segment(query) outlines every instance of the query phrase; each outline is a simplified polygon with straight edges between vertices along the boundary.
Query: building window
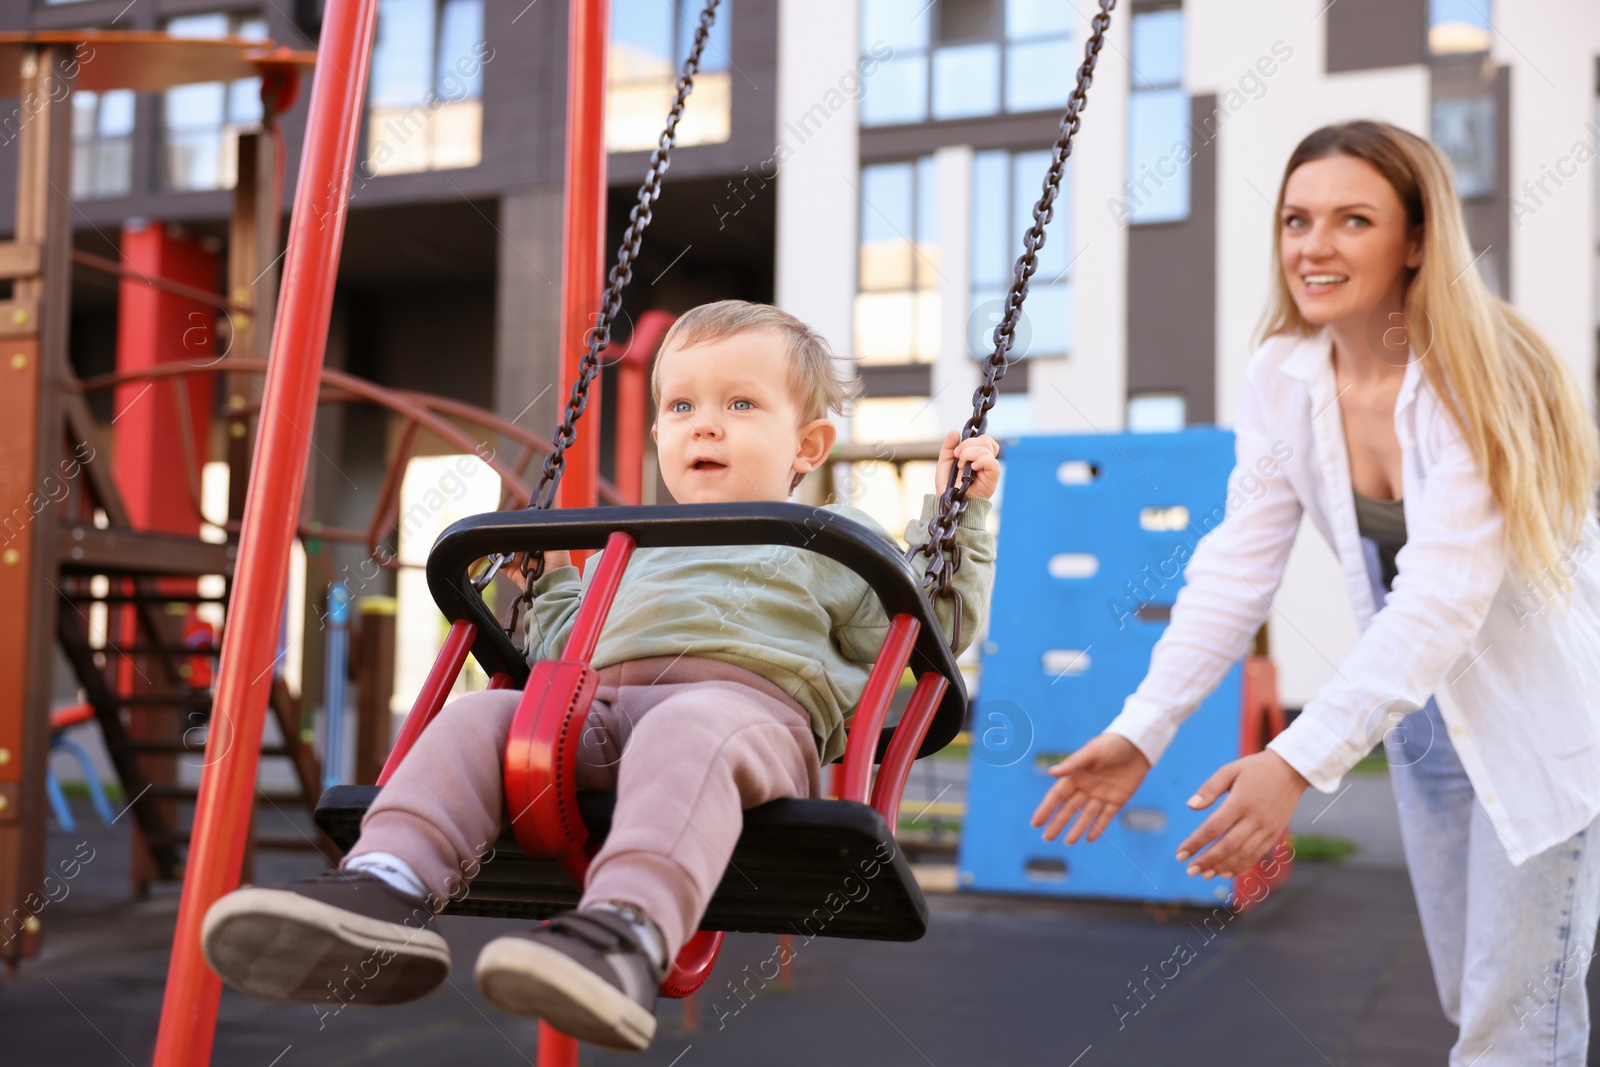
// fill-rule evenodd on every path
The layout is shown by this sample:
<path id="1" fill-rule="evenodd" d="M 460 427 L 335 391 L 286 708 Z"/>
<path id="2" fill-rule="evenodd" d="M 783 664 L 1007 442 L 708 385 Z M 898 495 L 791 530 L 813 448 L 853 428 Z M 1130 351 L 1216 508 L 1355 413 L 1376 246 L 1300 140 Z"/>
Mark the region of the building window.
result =
<path id="1" fill-rule="evenodd" d="M 366 139 L 366 172 L 376 175 L 465 168 L 477 166 L 482 156 L 482 69 L 495 53 L 484 41 L 483 0 L 380 0 L 376 40 L 373 52 Z"/>
<path id="2" fill-rule="evenodd" d="M 1000 110 L 1000 48 L 997 30 L 998 3 L 994 0 L 939 0 L 934 9 L 931 79 L 931 112 L 934 119 L 966 118 L 994 114 Z"/>
<path id="3" fill-rule="evenodd" d="M 862 102 L 861 122 L 868 126 L 980 117 L 1005 111 L 1022 112 L 1064 107 L 1075 81 L 1071 7 L 1051 0 L 863 0 L 862 53 L 881 57 L 885 48 L 893 54 L 882 62 Z"/>
<path id="4" fill-rule="evenodd" d="M 113 90 L 102 92 L 80 90 L 72 94 L 73 132 L 72 195 L 76 200 L 127 196 L 131 186 L 131 151 L 134 126 L 134 93 L 130 90 Z"/>
<path id="5" fill-rule="evenodd" d="M 610 152 L 651 150 L 656 147 L 676 90 L 677 77 L 691 49 L 703 7 L 703 0 L 614 0 L 607 65 L 606 146 Z M 699 74 L 677 130 L 677 144 L 684 146 L 727 142 L 731 134 L 730 20 L 732 0 L 723 0 L 702 55 Z"/>
<path id="6" fill-rule="evenodd" d="M 973 165 L 971 223 L 971 291 L 967 342 L 974 358 L 985 358 L 994 351 L 993 331 L 1001 319 L 1023 233 L 1032 224 L 1034 207 L 1053 154 L 1048 149 L 1023 152 L 988 151 L 975 154 Z M 1045 238 L 1014 337 L 1011 359 L 1029 356 L 1064 356 L 1070 352 L 1074 333 L 1072 288 L 1069 268 L 1072 260 L 1071 189 L 1072 166 L 1069 159 Z"/>
<path id="7" fill-rule="evenodd" d="M 1056 0 L 1010 0 L 1006 3 L 1005 106 L 1008 111 L 1019 112 L 1065 107 L 1075 86 L 1076 72 L 1080 59 L 1074 52 L 1072 33 L 1073 8 Z"/>
<path id="8" fill-rule="evenodd" d="M 1128 220 L 1136 224 L 1182 221 L 1189 216 L 1191 143 L 1189 94 L 1182 88 L 1183 71 L 1184 25 L 1181 7 L 1135 13 L 1132 20 L 1132 87 L 1129 103 L 1128 177 L 1126 208 Z"/>
<path id="9" fill-rule="evenodd" d="M 1186 424 L 1186 401 L 1180 393 L 1149 393 L 1133 395 L 1129 398 L 1127 406 L 1127 428 L 1129 432 L 1171 432 L 1182 430 Z"/>
<path id="10" fill-rule="evenodd" d="M 854 354 L 861 363 L 892 364 L 932 362 L 939 350 L 940 316 L 937 222 L 937 176 L 933 156 L 924 156 L 918 160 L 865 166 L 861 170 L 858 288 L 854 311 Z"/>
<path id="11" fill-rule="evenodd" d="M 1491 41 L 1490 0 L 1429 0 L 1429 16 L 1428 49 L 1434 55 L 1482 53 L 1490 51 Z"/>
<path id="12" fill-rule="evenodd" d="M 175 190 L 203 190 L 233 188 L 236 178 L 238 134 L 258 126 L 262 117 L 259 78 L 246 78 L 227 83 L 218 82 L 183 85 L 167 90 L 163 96 L 163 186 Z M 166 25 L 166 33 L 177 37 L 267 39 L 267 24 L 260 16 L 214 13 L 172 18 Z"/>
<path id="13" fill-rule="evenodd" d="M 1496 154 L 1496 102 L 1492 92 L 1474 96 L 1438 98 L 1432 104 L 1431 139 L 1451 161 L 1454 168 L 1458 194 L 1463 197 L 1487 197 L 1495 194 Z"/>

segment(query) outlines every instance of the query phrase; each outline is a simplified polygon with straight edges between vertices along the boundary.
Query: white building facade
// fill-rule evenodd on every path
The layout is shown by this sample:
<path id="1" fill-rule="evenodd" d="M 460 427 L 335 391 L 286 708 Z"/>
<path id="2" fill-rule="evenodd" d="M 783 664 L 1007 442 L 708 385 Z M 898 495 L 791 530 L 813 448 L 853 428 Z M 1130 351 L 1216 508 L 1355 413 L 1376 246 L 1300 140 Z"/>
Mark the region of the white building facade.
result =
<path id="1" fill-rule="evenodd" d="M 1166 430 L 1192 424 L 1229 424 L 1271 278 L 1272 207 L 1284 164 L 1298 140 L 1320 125 L 1357 118 L 1382 119 L 1435 140 L 1453 160 L 1482 274 L 1549 336 L 1593 394 L 1597 330 L 1597 81 L 1600 77 L 1600 6 L 1586 0 L 1133 0 L 1115 11 L 1028 304 L 1022 359 L 1008 370 L 990 425 L 996 435 Z M 845 434 L 888 455 L 896 445 L 934 441 L 968 417 L 981 363 L 1098 4 L 1012 0 L 829 0 L 823 20 L 817 4 L 780 0 L 775 298 L 858 363 L 865 387 Z M 1298 541 L 1269 628 L 1285 704 L 1301 705 L 1332 672 L 1356 635 L 1331 551 L 1313 534 Z M 932 483 L 931 463 L 905 462 L 882 479 L 863 469 L 853 481 L 853 497 L 892 523 L 905 517 Z"/>

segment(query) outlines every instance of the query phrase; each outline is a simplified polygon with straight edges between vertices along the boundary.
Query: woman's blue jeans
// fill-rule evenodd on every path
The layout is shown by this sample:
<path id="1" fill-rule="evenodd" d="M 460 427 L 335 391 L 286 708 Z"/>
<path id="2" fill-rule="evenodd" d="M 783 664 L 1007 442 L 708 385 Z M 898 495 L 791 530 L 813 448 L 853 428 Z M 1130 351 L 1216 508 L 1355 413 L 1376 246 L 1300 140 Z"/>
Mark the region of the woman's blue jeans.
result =
<path id="1" fill-rule="evenodd" d="M 1408 715 L 1383 738 L 1400 818 L 1404 850 L 1422 922 L 1424 936 L 1444 1013 L 1461 1028 L 1449 1059 L 1450 1067 L 1580 1067 L 1587 1062 L 1590 1021 L 1585 979 L 1594 952 L 1600 908 L 1600 819 L 1564 842 L 1513 865 L 1459 761 L 1436 703 L 1431 698 L 1423 708 Z M 1369 576 L 1375 573 L 1376 556 L 1367 544 Z M 1374 596 L 1382 604 L 1381 579 L 1375 580 Z"/>

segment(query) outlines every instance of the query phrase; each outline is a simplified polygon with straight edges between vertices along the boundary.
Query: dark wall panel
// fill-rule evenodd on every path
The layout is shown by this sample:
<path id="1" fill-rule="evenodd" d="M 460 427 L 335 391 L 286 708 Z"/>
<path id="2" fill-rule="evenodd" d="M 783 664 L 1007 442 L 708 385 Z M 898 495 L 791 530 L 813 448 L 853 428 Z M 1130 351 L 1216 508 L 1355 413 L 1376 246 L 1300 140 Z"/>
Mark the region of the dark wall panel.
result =
<path id="1" fill-rule="evenodd" d="M 1215 419 L 1216 193 L 1216 151 L 1195 134 L 1196 153 L 1190 162 L 1190 214 L 1183 222 L 1129 225 L 1127 287 L 1127 388 L 1129 393 L 1172 392 L 1183 394 L 1189 423 L 1207 423 Z M 1191 98 L 1191 130 L 1199 131 L 1218 106 L 1214 94 Z"/>
<path id="2" fill-rule="evenodd" d="M 1334 0 L 1321 15 L 1327 22 L 1325 71 L 1332 73 L 1410 65 L 1425 62 L 1427 57 L 1428 0 Z"/>
<path id="3" fill-rule="evenodd" d="M 450 397 L 493 409 L 494 293 L 487 289 L 426 289 L 411 291 L 386 291 L 370 299 L 371 318 L 364 322 L 351 318 L 350 330 L 372 330 L 376 363 L 369 376 L 382 385 Z"/>
<path id="4" fill-rule="evenodd" d="M 561 183 L 564 163 L 564 146 L 567 4 L 546 2 L 529 5 L 527 0 L 485 0 L 485 38 L 493 53 L 483 67 L 484 92 L 483 159 L 475 184 L 497 189 Z"/>

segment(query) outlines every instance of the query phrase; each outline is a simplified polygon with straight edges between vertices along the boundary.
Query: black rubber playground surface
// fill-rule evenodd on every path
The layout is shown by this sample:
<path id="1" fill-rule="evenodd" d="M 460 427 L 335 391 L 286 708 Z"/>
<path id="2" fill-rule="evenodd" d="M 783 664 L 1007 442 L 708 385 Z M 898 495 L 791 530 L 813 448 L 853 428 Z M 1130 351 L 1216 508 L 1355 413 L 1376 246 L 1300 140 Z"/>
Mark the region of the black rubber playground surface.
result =
<path id="1" fill-rule="evenodd" d="M 1373 1067 L 1443 1064 L 1454 1032 L 1439 1010 L 1407 876 L 1383 835 L 1387 783 L 1379 778 L 1343 812 L 1376 838 L 1354 859 L 1341 864 L 1300 864 L 1293 878 L 1254 911 L 1223 924 L 1188 909 L 1163 915 L 1136 905 L 1043 901 L 971 895 L 933 895 L 931 933 L 919 943 L 884 944 L 796 938 L 792 986 L 765 981 L 778 941 L 762 935 L 735 935 L 698 1003 L 697 1026 L 676 1002 L 663 1002 L 655 1047 L 636 1057 L 585 1050 L 584 1064 L 658 1067 L 1037 1064 L 1062 1067 L 1350 1064 Z M 44 907 L 46 950 L 0 990 L 0 1063 L 18 1067 L 150 1063 L 177 899 L 171 890 L 139 902 L 127 899 L 125 825 L 53 834 L 52 851 L 63 857 L 94 850 L 65 897 Z M 441 926 L 457 955 L 451 984 L 405 1009 L 343 1009 L 264 1005 L 226 992 L 212 1062 L 229 1067 L 295 1067 L 299 1065 L 508 1065 L 532 1061 L 537 1025 L 488 1008 L 471 984 L 471 966 L 479 946 L 514 923 L 448 918 Z M 267 857 L 259 879 L 266 883 L 316 864 L 308 856 Z"/>

